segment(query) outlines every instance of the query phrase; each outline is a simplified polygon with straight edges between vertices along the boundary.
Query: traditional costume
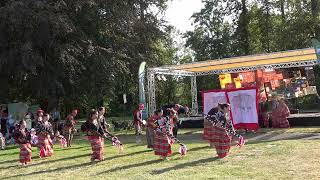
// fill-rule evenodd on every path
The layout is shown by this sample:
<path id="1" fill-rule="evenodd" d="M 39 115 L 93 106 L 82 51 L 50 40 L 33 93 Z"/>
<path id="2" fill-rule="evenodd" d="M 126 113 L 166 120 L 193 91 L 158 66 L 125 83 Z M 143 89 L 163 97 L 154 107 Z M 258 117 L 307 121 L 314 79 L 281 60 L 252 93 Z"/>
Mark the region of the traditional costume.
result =
<path id="1" fill-rule="evenodd" d="M 99 127 L 97 120 L 88 119 L 83 125 L 82 123 L 81 129 L 84 133 L 85 132 L 91 145 L 92 149 L 91 161 L 96 161 L 96 160 L 100 161 L 104 160 L 104 142 L 103 133 Z"/>
<path id="2" fill-rule="evenodd" d="M 146 133 L 147 143 L 147 148 L 153 148 L 154 144 L 154 131 L 156 127 L 155 122 L 156 120 L 157 122 L 158 116 L 156 115 L 152 115 L 147 121 L 147 129 Z"/>
<path id="3" fill-rule="evenodd" d="M 154 131 L 154 146 L 153 148 L 155 152 L 155 155 L 158 155 L 162 157 L 160 158 L 166 158 L 172 154 L 172 151 L 171 147 L 174 142 L 176 142 L 180 144 L 179 152 L 182 156 L 186 155 L 187 147 L 178 140 L 178 139 L 174 137 L 172 133 L 173 125 L 172 119 L 169 119 L 171 118 L 167 116 L 157 119 L 155 122 L 156 127 Z"/>
<path id="4" fill-rule="evenodd" d="M 170 137 L 171 134 L 172 136 L 172 128 L 169 117 L 166 116 L 161 118 L 156 121 L 156 126 L 157 126 L 154 133 L 154 147 L 155 155 L 158 155 L 162 157 L 167 157 L 171 155 L 172 154 L 171 145 L 173 144 L 173 140 Z"/>
<path id="5" fill-rule="evenodd" d="M 232 135 L 237 137 L 239 138 L 238 145 L 238 146 L 242 146 L 245 142 L 243 137 L 235 132 L 231 122 L 226 119 L 226 115 L 221 111 L 218 111 L 218 108 L 214 108 L 209 111 L 208 115 L 205 116 L 205 120 L 207 121 L 206 129 L 207 128 L 204 132 L 204 138 L 210 142 L 210 147 L 215 147 L 217 154 L 219 158 L 223 158 L 227 156 L 229 152 L 231 145 L 231 141 Z"/>
<path id="6" fill-rule="evenodd" d="M 75 117 L 77 113 L 77 110 L 73 110 L 73 112 L 69 115 L 67 117 L 63 128 L 63 132 L 65 139 L 66 137 L 67 142 L 67 146 L 70 147 L 71 145 L 71 141 L 72 143 L 73 136 L 76 131 L 75 124 L 76 126 L 76 122 Z"/>
<path id="7" fill-rule="evenodd" d="M 30 140 L 31 138 L 30 134 L 27 129 L 20 129 L 20 126 L 17 126 L 14 132 L 14 137 L 15 143 L 19 144 L 20 146 L 20 154 L 19 158 L 20 162 L 22 165 L 26 165 L 31 162 L 32 151 L 31 146 Z"/>
<path id="8" fill-rule="evenodd" d="M 40 149 L 40 155 L 39 153 L 40 158 L 47 157 L 49 157 L 53 155 L 53 146 L 52 141 L 50 136 L 54 136 L 52 126 L 49 122 L 38 122 L 35 129 L 36 129 L 37 134 L 38 138 L 38 142 L 37 144 Z"/>
<path id="9" fill-rule="evenodd" d="M 136 138 L 136 142 L 137 144 L 141 143 L 141 139 L 142 125 L 143 124 L 142 121 L 143 120 L 142 117 L 142 111 L 144 108 L 144 104 L 139 104 L 139 106 L 135 111 L 134 109 L 133 115 L 135 131 Z"/>
<path id="10" fill-rule="evenodd" d="M 285 103 L 281 102 L 279 103 L 278 103 L 276 108 L 272 110 L 272 127 L 275 128 L 288 128 L 290 127 L 289 122 L 287 119 L 287 118 L 290 114 L 290 111 L 288 107 Z"/>

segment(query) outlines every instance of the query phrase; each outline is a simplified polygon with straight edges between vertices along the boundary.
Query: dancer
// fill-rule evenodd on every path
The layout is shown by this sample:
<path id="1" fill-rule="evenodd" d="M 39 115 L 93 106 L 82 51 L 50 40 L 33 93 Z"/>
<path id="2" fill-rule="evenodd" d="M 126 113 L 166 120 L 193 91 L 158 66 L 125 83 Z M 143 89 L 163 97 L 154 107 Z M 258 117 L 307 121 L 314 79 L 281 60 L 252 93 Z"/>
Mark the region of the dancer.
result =
<path id="1" fill-rule="evenodd" d="M 62 135 L 61 136 L 58 130 L 57 132 L 56 130 L 55 135 L 53 139 L 53 142 L 54 144 L 58 142 L 60 143 L 60 147 L 62 148 L 66 148 L 67 146 L 67 142 L 66 138 Z"/>
<path id="2" fill-rule="evenodd" d="M 162 117 L 163 116 L 163 112 L 160 108 L 159 110 L 155 111 L 154 115 L 153 115 L 148 119 L 147 124 L 146 139 L 147 137 L 147 148 L 153 148 L 154 144 L 154 129 L 156 128 L 155 121 L 156 121 Z"/>
<path id="3" fill-rule="evenodd" d="M 94 109 L 90 111 L 89 117 L 85 123 L 81 126 L 81 130 L 86 133 L 87 136 L 89 141 L 90 141 L 92 149 L 92 152 L 91 161 L 103 161 L 104 159 L 104 140 L 101 136 L 101 132 L 99 132 L 98 119 L 97 121 L 98 116 L 98 112 Z"/>
<path id="4" fill-rule="evenodd" d="M 76 122 L 75 118 L 78 112 L 77 110 L 73 110 L 71 114 L 67 116 L 67 117 L 64 124 L 63 131 L 64 137 L 66 138 L 67 142 L 67 147 L 71 147 L 71 141 L 72 143 L 74 133 L 76 133 L 76 129 L 75 127 L 77 120 Z"/>
<path id="5" fill-rule="evenodd" d="M 278 103 L 276 103 L 277 107 L 273 109 L 272 114 L 272 127 L 275 128 L 288 128 L 290 127 L 289 122 L 287 119 L 287 118 L 290 114 L 290 111 L 287 105 L 285 104 L 284 99 L 277 99 Z"/>
<path id="6" fill-rule="evenodd" d="M 25 120 L 21 120 L 23 121 L 20 121 L 18 125 L 17 125 L 13 135 L 14 137 L 15 143 L 19 144 L 20 146 L 20 157 L 19 159 L 22 166 L 26 166 L 29 163 L 31 163 L 31 158 L 32 154 L 31 143 L 30 144 L 31 137 L 26 127 L 27 125 Z"/>
<path id="7" fill-rule="evenodd" d="M 99 128 L 101 128 L 105 131 L 107 132 L 109 127 L 111 126 L 106 122 L 106 117 L 105 119 L 104 115 L 106 112 L 105 107 L 100 107 L 98 110 L 98 124 Z"/>
<path id="8" fill-rule="evenodd" d="M 44 111 L 43 110 L 39 108 L 37 111 L 36 116 L 36 117 L 32 123 L 32 128 L 35 128 L 38 123 L 41 122 L 42 122 L 43 119 L 43 115 Z"/>
<path id="9" fill-rule="evenodd" d="M 135 131 L 136 139 L 136 143 L 139 144 L 141 143 L 141 130 L 142 132 L 141 128 L 143 127 L 141 127 L 143 123 L 142 115 L 142 111 L 144 108 L 144 104 L 142 103 L 141 102 L 136 110 L 134 110 L 133 115 Z"/>
<path id="10" fill-rule="evenodd" d="M 215 147 L 217 154 L 219 158 L 223 158 L 227 156 L 229 152 L 231 145 L 231 135 L 235 136 L 239 138 L 238 145 L 238 146 L 242 146 L 245 142 L 243 137 L 235 132 L 233 128 L 232 123 L 226 116 L 227 113 L 229 113 L 229 104 L 218 104 L 218 107 L 214 108 L 209 111 L 208 115 L 205 116 L 205 119 L 208 121 L 206 126 L 207 126 L 207 131 L 206 129 L 204 138 L 210 142 L 210 147 Z M 208 126 L 212 126 L 210 127 L 208 129 Z M 208 123 L 211 123 L 211 125 L 209 124 Z"/>
<path id="11" fill-rule="evenodd" d="M 156 128 L 154 134 L 154 147 L 155 155 L 159 155 L 161 159 L 166 160 L 168 160 L 168 155 L 169 157 L 172 153 L 171 147 L 175 140 L 176 141 L 180 142 L 173 136 L 172 130 L 173 128 L 172 123 L 168 115 L 164 117 L 162 117 L 155 122 L 156 126 Z M 183 148 L 181 148 L 179 149 L 185 151 L 180 154 L 185 154 L 186 148 L 186 146 L 184 144 L 180 143 L 181 147 L 185 147 Z M 169 111 L 173 114 L 176 112 L 172 109 Z M 177 117 L 172 117 L 175 118 Z"/>
<path id="12" fill-rule="evenodd" d="M 50 117 L 49 114 L 44 114 L 42 121 L 38 122 L 38 123 L 35 128 L 37 133 L 38 139 L 38 146 L 40 149 L 40 155 L 39 153 L 40 158 L 49 157 L 53 155 L 53 146 L 51 138 L 51 136 L 54 136 L 52 126 L 49 121 L 48 121 Z"/>

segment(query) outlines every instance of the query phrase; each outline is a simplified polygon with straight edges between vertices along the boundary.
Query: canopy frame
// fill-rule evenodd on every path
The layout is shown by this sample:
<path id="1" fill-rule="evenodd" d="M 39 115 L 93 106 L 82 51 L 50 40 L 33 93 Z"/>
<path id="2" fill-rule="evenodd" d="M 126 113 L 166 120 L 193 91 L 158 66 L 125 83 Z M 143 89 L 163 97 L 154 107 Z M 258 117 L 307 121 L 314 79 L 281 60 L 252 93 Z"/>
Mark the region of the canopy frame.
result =
<path id="1" fill-rule="evenodd" d="M 193 116 L 198 114 L 197 85 L 196 76 L 204 76 L 217 74 L 232 73 L 236 73 L 248 71 L 254 71 L 258 69 L 280 69 L 296 67 L 308 67 L 316 65 L 319 61 L 317 63 L 317 58 L 316 53 L 314 48 L 308 48 L 306 49 L 300 49 L 296 50 L 279 52 L 255 55 L 238 57 L 204 61 L 197 62 L 178 65 L 165 66 L 153 68 L 148 68 L 147 73 L 147 78 L 148 84 L 147 88 L 148 98 L 148 111 L 150 116 L 157 108 L 156 103 L 155 87 L 156 83 L 155 79 L 156 75 L 166 75 L 187 77 L 191 77 L 191 86 L 192 106 L 191 110 Z"/>

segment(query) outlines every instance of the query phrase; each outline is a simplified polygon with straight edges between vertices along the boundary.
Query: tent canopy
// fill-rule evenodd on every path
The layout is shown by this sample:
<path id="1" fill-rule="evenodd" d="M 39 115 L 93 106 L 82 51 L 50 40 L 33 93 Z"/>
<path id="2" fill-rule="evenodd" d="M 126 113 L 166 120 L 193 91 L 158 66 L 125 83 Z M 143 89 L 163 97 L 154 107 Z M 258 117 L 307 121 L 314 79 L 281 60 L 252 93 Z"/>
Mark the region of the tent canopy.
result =
<path id="1" fill-rule="evenodd" d="M 246 71 L 250 71 L 258 69 L 267 69 L 272 68 L 274 69 L 296 67 L 311 66 L 317 64 L 317 57 L 314 48 L 308 48 L 306 49 L 302 49 L 287 51 L 271 53 L 254 55 L 220 59 L 203 61 L 197 62 L 178 65 L 164 66 L 156 68 L 152 68 L 155 74 L 181 75 L 190 76 L 197 76 L 213 74 L 229 73 L 233 73 Z"/>
<path id="2" fill-rule="evenodd" d="M 220 59 L 203 61 L 197 62 L 178 65 L 172 65 L 153 68 L 148 68 L 148 76 L 147 74 L 148 82 L 148 101 L 149 115 L 151 115 L 156 109 L 155 82 L 155 76 L 158 75 L 191 76 L 192 113 L 193 114 L 198 114 L 197 89 L 196 76 L 202 76 L 216 74 L 231 73 L 235 73 L 249 71 L 253 71 L 259 69 L 275 69 L 295 67 L 304 67 L 313 66 L 317 64 L 317 57 L 316 52 L 314 48 L 305 48 L 307 49 L 302 49 L 287 51 L 254 55 Z"/>

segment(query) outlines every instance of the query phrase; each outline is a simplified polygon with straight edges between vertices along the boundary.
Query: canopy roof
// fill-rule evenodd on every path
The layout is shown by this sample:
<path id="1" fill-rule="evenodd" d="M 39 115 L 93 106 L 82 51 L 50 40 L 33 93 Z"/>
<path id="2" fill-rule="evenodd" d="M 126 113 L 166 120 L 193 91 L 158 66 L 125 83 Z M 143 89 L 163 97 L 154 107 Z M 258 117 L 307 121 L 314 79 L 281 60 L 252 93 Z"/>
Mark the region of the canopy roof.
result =
<path id="1" fill-rule="evenodd" d="M 159 74 L 177 75 L 188 76 L 197 76 L 213 74 L 232 73 L 247 71 L 250 71 L 258 69 L 267 69 L 271 68 L 276 69 L 283 68 L 298 67 L 311 66 L 316 65 L 317 61 L 317 57 L 314 48 L 309 48 L 305 49 L 302 49 L 287 51 L 271 53 L 254 55 L 220 59 L 203 61 L 197 62 L 178 65 L 165 66 L 148 69 L 154 72 L 152 73 Z"/>

